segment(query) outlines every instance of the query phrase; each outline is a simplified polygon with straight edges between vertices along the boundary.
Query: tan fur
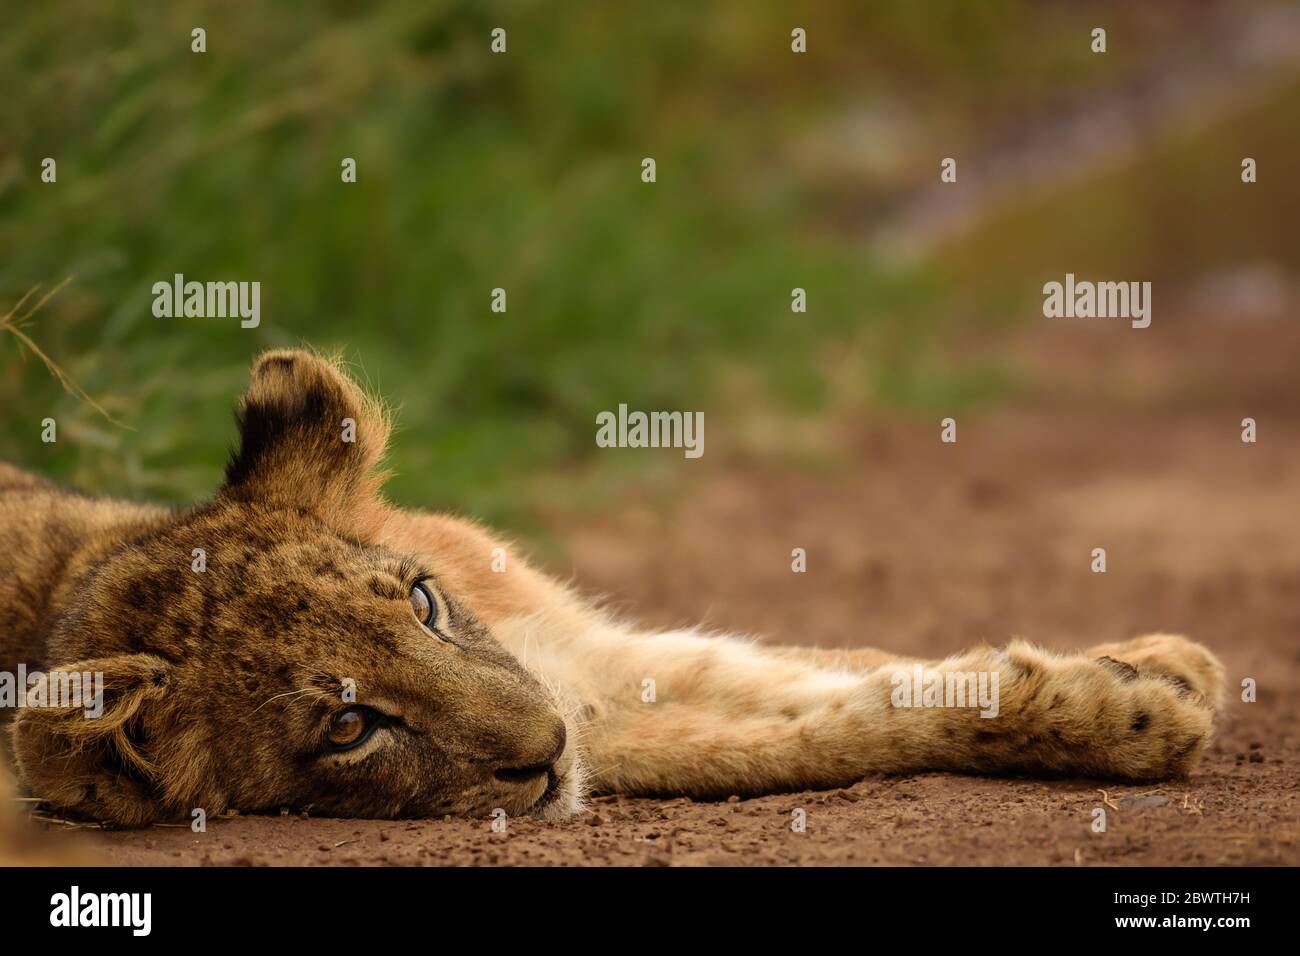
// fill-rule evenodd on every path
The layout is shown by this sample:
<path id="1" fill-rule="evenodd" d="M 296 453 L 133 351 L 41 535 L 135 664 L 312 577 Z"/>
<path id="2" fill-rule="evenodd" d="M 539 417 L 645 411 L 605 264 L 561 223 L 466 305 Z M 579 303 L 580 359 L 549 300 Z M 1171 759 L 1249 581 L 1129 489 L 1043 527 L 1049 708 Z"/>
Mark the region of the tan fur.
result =
<path id="1" fill-rule="evenodd" d="M 507 543 L 459 517 L 399 510 L 381 500 L 376 472 L 389 432 L 383 413 L 332 361 L 305 352 L 271 352 L 256 361 L 240 411 L 240 446 L 212 503 L 184 512 L 84 498 L 0 463 L 0 670 L 26 666 L 103 672 L 105 715 L 91 720 L 75 707 L 20 709 L 9 733 L 22 780 L 35 794 L 71 812 L 132 826 L 192 812 L 310 805 L 318 813 L 377 816 L 532 812 L 553 819 L 576 811 L 585 790 L 718 796 L 846 785 L 867 773 L 938 769 L 992 773 L 1080 774 L 1127 780 L 1154 780 L 1187 773 L 1209 738 L 1224 675 L 1213 654 L 1180 636 L 1155 635 L 1063 657 L 1019 641 L 924 665 L 941 672 L 997 674 L 999 715 L 982 718 L 974 707 L 899 707 L 891 698 L 900 670 L 921 663 L 872 649 L 836 651 L 782 647 L 688 631 L 652 633 L 617 621 L 532 567 Z M 347 682 L 356 682 L 357 701 L 398 718 L 355 751 L 329 755 L 317 749 L 330 718 L 344 709 Z M 413 575 L 425 576 L 448 614 L 442 639 L 415 621 L 408 600 Z M 190 570 L 195 547 L 207 553 L 206 573 Z M 341 440 L 346 418 L 356 424 L 356 442 Z M 498 548 L 505 550 L 505 571 L 493 570 Z"/>

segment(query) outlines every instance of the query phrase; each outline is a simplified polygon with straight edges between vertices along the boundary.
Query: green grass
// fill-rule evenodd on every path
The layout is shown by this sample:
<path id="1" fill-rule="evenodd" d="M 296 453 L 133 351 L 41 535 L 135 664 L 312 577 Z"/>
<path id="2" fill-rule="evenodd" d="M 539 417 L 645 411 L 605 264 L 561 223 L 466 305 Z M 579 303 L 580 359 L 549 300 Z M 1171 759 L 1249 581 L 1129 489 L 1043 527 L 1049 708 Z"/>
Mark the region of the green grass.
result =
<path id="1" fill-rule="evenodd" d="M 959 370 L 934 359 L 950 328 L 952 290 L 931 265 L 887 271 L 838 228 L 845 209 L 863 208 L 932 173 L 931 150 L 979 141 L 985 119 L 1035 109 L 1044 87 L 1084 93 L 1135 69 L 1137 42 L 1122 44 L 1106 62 L 1087 53 L 1085 16 L 1066 5 L 991 3 L 790 5 L 776 2 L 636 5 L 451 2 L 112 5 L 73 0 L 11 13 L 0 43 L 0 312 L 34 285 L 74 278 L 29 330 L 52 357 L 130 429 L 115 428 L 0 337 L 0 456 L 94 490 L 189 503 L 213 491 L 232 437 L 231 408 L 251 357 L 263 348 L 299 344 L 345 349 L 368 383 L 400 407 L 390 491 L 400 502 L 461 509 L 516 527 L 558 486 L 534 478 L 593 462 L 595 413 L 616 407 L 704 409 L 711 423 L 748 413 L 718 383 L 730 367 L 758 377 L 768 399 L 814 414 L 828 399 L 823 369 L 852 355 L 862 402 L 928 406 L 985 400 L 1005 388 L 997 370 Z M 198 280 L 260 280 L 262 327 L 243 331 L 236 320 L 153 318 L 150 286 L 179 272 Z M 907 103 L 909 139 L 873 138 L 846 158 L 834 131 L 848 118 Z M 1107 15 L 1135 41 L 1158 36 L 1161 20 L 1112 4 Z M 487 35 L 498 24 L 509 29 L 509 53 L 493 57 Z M 794 24 L 810 32 L 805 60 L 788 52 Z M 809 289 L 808 314 L 788 310 L 793 286 Z M 43 417 L 59 420 L 58 444 L 38 441 Z M 38 181 L 43 157 L 58 159 L 58 184 Z M 340 183 L 342 157 L 357 159 L 359 183 Z M 192 27 L 207 28 L 207 54 L 189 52 Z M 641 157 L 657 159 L 658 183 L 640 182 Z M 508 290 L 508 314 L 489 311 L 492 288 Z"/>

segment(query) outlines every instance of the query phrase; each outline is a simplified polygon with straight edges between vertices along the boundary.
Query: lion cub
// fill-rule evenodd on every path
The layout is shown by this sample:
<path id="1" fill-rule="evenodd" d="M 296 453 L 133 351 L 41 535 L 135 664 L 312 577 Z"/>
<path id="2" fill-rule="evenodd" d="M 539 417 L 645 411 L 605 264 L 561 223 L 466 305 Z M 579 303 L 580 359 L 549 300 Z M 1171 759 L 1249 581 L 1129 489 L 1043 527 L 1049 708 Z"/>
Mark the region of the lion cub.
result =
<path id="1" fill-rule="evenodd" d="M 273 351 L 258 358 L 237 413 L 239 440 L 218 493 L 205 505 L 182 511 L 85 497 L 0 463 L 0 671 L 29 673 L 23 688 L 10 681 L 9 738 L 22 781 L 36 795 L 75 814 L 126 825 L 228 809 L 309 808 L 316 814 L 394 817 L 505 812 L 557 819 L 576 812 L 587 790 L 716 796 L 847 785 L 868 773 L 927 770 L 1074 774 L 1139 781 L 1186 773 L 1209 739 L 1223 671 L 1209 651 L 1180 637 L 1156 635 L 1065 657 L 1017 641 L 928 664 L 872 650 L 832 651 L 776 647 L 688 631 L 652 633 L 618 622 L 511 553 L 501 574 L 492 565 L 510 546 L 463 519 L 396 508 L 382 500 L 376 468 L 389 434 L 382 411 L 334 363 L 302 351 Z M 71 699 L 58 678 L 84 674 L 95 699 Z"/>

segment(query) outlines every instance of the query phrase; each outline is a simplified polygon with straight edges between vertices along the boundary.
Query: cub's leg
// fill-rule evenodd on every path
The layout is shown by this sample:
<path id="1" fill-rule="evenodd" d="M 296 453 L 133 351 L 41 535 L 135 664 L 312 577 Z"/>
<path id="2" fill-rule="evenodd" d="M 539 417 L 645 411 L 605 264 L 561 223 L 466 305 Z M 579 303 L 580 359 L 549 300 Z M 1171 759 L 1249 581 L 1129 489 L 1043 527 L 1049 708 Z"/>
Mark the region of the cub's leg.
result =
<path id="1" fill-rule="evenodd" d="M 1128 641 L 1100 644 L 1087 649 L 1086 656 L 1096 659 L 1104 657 L 1131 665 L 1143 675 L 1164 677 L 1200 697 L 1207 704 L 1217 709 L 1220 704 L 1225 679 L 1222 667 L 1216 657 L 1203 646 L 1182 636 L 1161 633 L 1143 636 Z M 873 648 L 826 649 L 811 647 L 772 647 L 771 652 L 782 658 L 822 667 L 858 671 L 870 671 L 886 664 L 906 662 L 913 663 L 916 659 Z"/>
<path id="2" fill-rule="evenodd" d="M 1003 650 L 984 649 L 933 665 L 938 672 L 966 672 L 991 667 L 999 674 L 999 712 L 995 718 L 938 707 L 928 717 L 908 712 L 932 764 L 943 769 L 994 772 L 1042 772 L 1137 780 L 1155 780 L 1185 775 L 1210 740 L 1223 669 L 1207 650 L 1185 639 L 1161 636 L 1158 641 L 1143 639 L 1095 648 L 1084 655 L 1055 655 L 1018 640 Z M 949 737 L 949 744 L 935 738 L 935 730 Z"/>
<path id="3" fill-rule="evenodd" d="M 679 632 L 665 635 L 621 634 L 597 694 L 585 695 L 591 720 L 587 740 L 595 787 L 625 792 L 752 793 L 846 785 L 867 773 L 936 770 L 1070 774 L 1129 780 L 1156 780 L 1184 774 L 1205 746 L 1212 729 L 1217 662 L 1204 650 L 1181 639 L 1140 640 L 1112 648 L 1121 656 L 1054 655 L 1017 640 L 1005 649 L 982 648 L 932 664 L 901 660 L 871 666 L 870 654 L 849 655 L 835 668 L 819 666 L 825 655 Z M 980 679 L 990 699 L 951 707 L 940 690 L 937 707 L 920 690 L 930 676 L 958 678 L 973 699 Z M 635 696 L 642 676 L 654 680 L 654 700 Z M 899 694 L 905 681 L 917 682 L 921 672 L 913 697 Z"/>
<path id="4" fill-rule="evenodd" d="M 855 648 L 833 649 L 812 647 L 780 646 L 770 648 L 770 653 L 782 659 L 812 665 L 819 668 L 865 672 L 873 670 L 885 664 L 914 660 L 875 648 Z"/>

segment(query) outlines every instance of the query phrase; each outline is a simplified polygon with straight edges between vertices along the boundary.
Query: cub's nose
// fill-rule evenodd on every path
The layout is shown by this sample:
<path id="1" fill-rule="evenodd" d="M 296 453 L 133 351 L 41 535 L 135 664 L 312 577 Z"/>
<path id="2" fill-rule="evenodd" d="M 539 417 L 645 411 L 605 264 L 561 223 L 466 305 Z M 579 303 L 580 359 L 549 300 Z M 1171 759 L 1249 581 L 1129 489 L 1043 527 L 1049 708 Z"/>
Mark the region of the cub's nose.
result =
<path id="1" fill-rule="evenodd" d="M 549 773 L 563 754 L 567 741 L 567 734 L 563 721 L 558 721 L 554 732 L 550 749 L 541 760 L 529 758 L 499 767 L 494 772 L 495 778 L 507 782 L 525 782 L 541 775 Z"/>

